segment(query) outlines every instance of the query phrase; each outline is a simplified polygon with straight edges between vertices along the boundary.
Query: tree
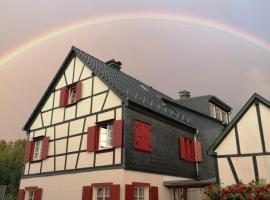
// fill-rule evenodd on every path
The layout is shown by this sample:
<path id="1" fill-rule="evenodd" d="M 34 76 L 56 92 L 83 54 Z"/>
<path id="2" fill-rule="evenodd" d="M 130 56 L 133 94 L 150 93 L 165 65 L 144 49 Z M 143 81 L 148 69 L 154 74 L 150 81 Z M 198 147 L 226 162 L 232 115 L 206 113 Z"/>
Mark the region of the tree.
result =
<path id="1" fill-rule="evenodd" d="M 16 199 L 17 193 L 19 187 L 20 179 L 22 175 L 23 166 L 24 164 L 23 160 L 25 144 L 25 140 L 20 140 L 20 139 L 13 142 L 8 142 L 4 140 L 0 140 L 0 184 L 5 185 L 7 185 L 7 188 L 6 193 L 10 195 L 12 199 Z"/>

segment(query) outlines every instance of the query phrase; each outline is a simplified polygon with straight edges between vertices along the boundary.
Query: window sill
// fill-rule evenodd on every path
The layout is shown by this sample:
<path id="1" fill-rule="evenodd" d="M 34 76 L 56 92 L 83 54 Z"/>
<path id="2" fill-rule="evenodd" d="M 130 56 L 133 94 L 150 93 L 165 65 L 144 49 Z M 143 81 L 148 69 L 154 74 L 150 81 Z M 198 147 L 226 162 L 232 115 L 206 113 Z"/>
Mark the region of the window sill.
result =
<path id="1" fill-rule="evenodd" d="M 116 148 L 112 147 L 110 148 L 109 148 L 97 150 L 94 152 L 99 153 L 110 152 L 114 150 Z"/>
<path id="2" fill-rule="evenodd" d="M 29 163 L 38 163 L 42 161 L 42 159 L 37 159 L 39 160 L 34 160 Z"/>

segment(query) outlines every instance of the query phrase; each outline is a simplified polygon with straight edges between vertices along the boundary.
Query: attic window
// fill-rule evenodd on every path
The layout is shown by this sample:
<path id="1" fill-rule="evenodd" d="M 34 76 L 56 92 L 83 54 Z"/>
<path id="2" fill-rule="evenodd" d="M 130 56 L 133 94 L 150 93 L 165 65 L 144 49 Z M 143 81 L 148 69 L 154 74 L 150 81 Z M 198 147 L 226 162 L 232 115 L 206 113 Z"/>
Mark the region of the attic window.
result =
<path id="1" fill-rule="evenodd" d="M 146 91 L 148 91 L 148 88 L 145 86 L 141 84 L 140 86 Z"/>
<path id="2" fill-rule="evenodd" d="M 77 89 L 76 91 L 76 85 L 72 87 L 69 89 L 69 95 L 68 104 L 71 104 L 76 102 L 76 93 Z"/>

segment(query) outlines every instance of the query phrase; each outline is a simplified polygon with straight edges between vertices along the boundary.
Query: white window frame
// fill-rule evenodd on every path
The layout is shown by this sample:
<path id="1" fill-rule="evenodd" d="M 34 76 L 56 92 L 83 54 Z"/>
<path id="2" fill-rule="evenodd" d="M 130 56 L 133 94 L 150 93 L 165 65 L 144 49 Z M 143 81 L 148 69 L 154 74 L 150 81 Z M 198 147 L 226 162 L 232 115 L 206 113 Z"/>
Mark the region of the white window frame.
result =
<path id="1" fill-rule="evenodd" d="M 42 139 L 34 141 L 34 149 L 33 156 L 33 160 L 40 160 L 41 158 L 42 148 L 43 144 L 43 140 Z"/>
<path id="2" fill-rule="evenodd" d="M 214 104 L 210 103 L 209 102 L 210 115 L 211 117 L 216 118 L 216 106 Z M 211 114 L 211 106 L 213 109 L 213 117 Z"/>
<path id="3" fill-rule="evenodd" d="M 216 119 L 220 120 L 221 122 L 222 120 L 222 110 L 218 107 L 216 105 L 215 111 L 216 109 Z"/>
<path id="4" fill-rule="evenodd" d="M 143 187 L 135 187 L 134 190 L 134 200 L 144 200 L 145 198 L 145 188 Z"/>
<path id="5" fill-rule="evenodd" d="M 34 200 L 35 196 L 35 191 L 33 190 L 29 190 L 28 193 L 28 198 L 26 199 L 30 200 Z"/>
<path id="6" fill-rule="evenodd" d="M 69 88 L 68 103 L 69 104 L 75 103 L 76 101 L 76 96 L 77 90 L 76 86 L 71 86 L 73 87 Z"/>
<path id="7" fill-rule="evenodd" d="M 222 116 L 222 121 L 227 124 L 228 122 L 228 113 L 222 110 L 222 115 L 221 113 Z M 223 116 L 225 116 L 225 118 L 224 120 Z"/>
<path id="8" fill-rule="evenodd" d="M 104 124 L 101 124 L 99 127 L 99 148 L 98 148 L 99 150 L 112 148 L 113 146 L 113 127 L 112 123 L 108 123 Z M 103 127 L 106 126 L 106 128 Z"/>
<path id="9" fill-rule="evenodd" d="M 96 198 L 98 200 L 105 200 L 110 199 L 110 192 L 111 188 L 109 187 L 99 187 L 97 188 L 96 189 L 96 193 L 97 191 Z M 99 190 L 102 190 L 102 193 L 100 194 L 99 195 Z M 106 195 L 106 191 L 108 191 L 107 193 Z"/>

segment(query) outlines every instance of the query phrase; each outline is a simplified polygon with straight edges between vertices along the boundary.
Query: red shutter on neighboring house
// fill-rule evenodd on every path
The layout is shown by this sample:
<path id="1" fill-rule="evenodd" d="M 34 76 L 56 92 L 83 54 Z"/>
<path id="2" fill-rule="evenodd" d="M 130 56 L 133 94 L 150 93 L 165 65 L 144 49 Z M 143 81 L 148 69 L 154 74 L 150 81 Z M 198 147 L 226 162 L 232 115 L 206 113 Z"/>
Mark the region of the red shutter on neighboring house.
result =
<path id="1" fill-rule="evenodd" d="M 134 200 L 134 186 L 132 185 L 125 185 L 125 200 Z"/>
<path id="2" fill-rule="evenodd" d="M 91 126 L 93 127 L 89 127 L 88 130 L 87 145 L 87 151 L 90 152 L 94 151 L 98 149 L 98 126 Z"/>
<path id="3" fill-rule="evenodd" d="M 113 146 L 116 147 L 121 147 L 122 145 L 122 141 L 123 129 L 122 131 L 123 127 L 123 121 L 121 120 L 115 120 L 113 123 Z"/>
<path id="4" fill-rule="evenodd" d="M 25 190 L 23 189 L 19 189 L 18 193 L 17 200 L 24 200 L 25 194 Z"/>
<path id="5" fill-rule="evenodd" d="M 202 161 L 202 146 L 200 141 L 196 141 L 194 144 L 195 157 L 195 161 L 200 162 Z"/>
<path id="6" fill-rule="evenodd" d="M 78 83 L 77 81 L 76 88 L 76 102 L 80 101 L 81 100 L 82 92 L 82 83 L 80 80 Z"/>
<path id="7" fill-rule="evenodd" d="M 44 137 L 43 140 L 42 146 L 41 159 L 46 159 L 48 154 L 49 146 L 49 139 L 51 138 L 47 137 Z"/>
<path id="8" fill-rule="evenodd" d="M 113 185 L 112 187 L 111 185 L 110 196 L 110 200 L 120 200 L 120 185 Z"/>
<path id="9" fill-rule="evenodd" d="M 83 200 L 92 200 L 92 187 L 90 186 L 83 186 L 82 199 Z"/>
<path id="10" fill-rule="evenodd" d="M 69 90 L 66 86 L 65 88 L 62 88 L 60 92 L 60 104 L 59 102 L 60 107 L 62 107 L 68 105 L 68 100 Z"/>
<path id="11" fill-rule="evenodd" d="M 34 191 L 34 200 L 41 200 L 42 198 L 41 199 L 42 195 L 42 188 L 36 188 Z"/>
<path id="12" fill-rule="evenodd" d="M 33 141 L 27 141 L 25 149 L 24 161 L 27 162 L 31 162 L 32 160 L 33 151 L 34 143 Z"/>
<path id="13" fill-rule="evenodd" d="M 139 121 L 136 120 L 135 123 L 134 131 L 135 143 L 135 149 L 144 151 L 149 152 L 153 151 L 152 150 L 151 125 L 147 124 L 143 122 Z"/>
<path id="14" fill-rule="evenodd" d="M 151 187 L 150 188 L 150 200 L 158 200 L 158 187 L 153 186 Z"/>

